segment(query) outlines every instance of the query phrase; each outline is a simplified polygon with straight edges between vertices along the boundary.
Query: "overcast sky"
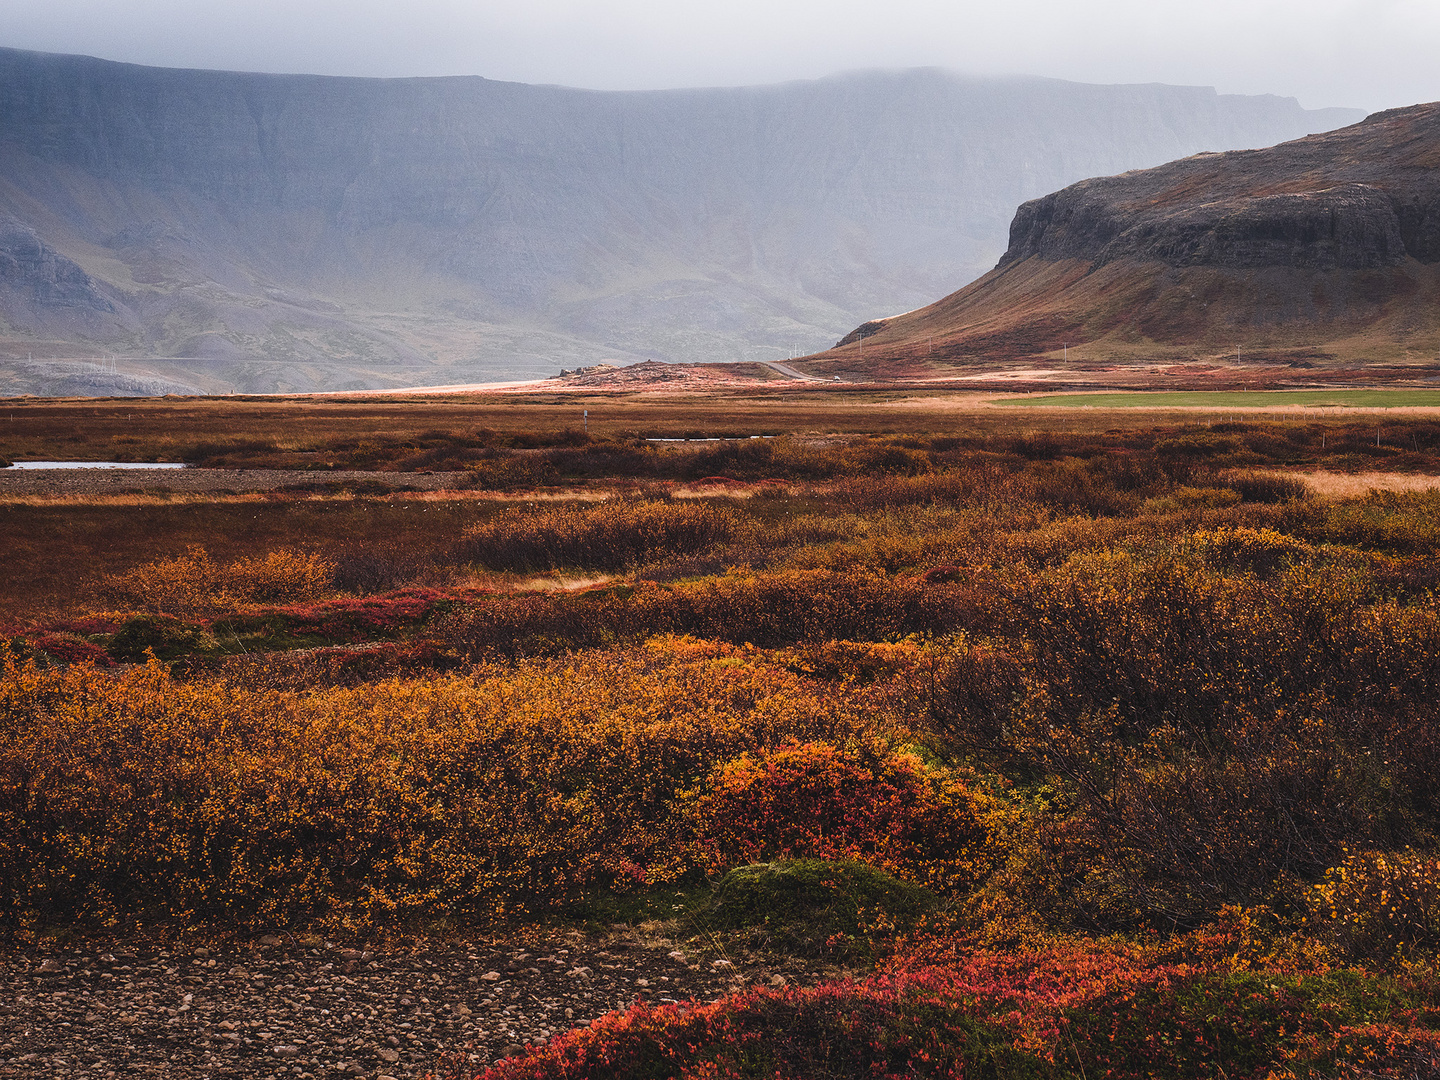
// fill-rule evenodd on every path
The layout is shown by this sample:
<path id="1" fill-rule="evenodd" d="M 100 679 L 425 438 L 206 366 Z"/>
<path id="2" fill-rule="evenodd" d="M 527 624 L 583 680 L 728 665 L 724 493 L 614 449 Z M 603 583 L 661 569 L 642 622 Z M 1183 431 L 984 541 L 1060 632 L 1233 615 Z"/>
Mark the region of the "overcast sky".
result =
<path id="1" fill-rule="evenodd" d="M 497 79 L 612 89 L 748 84 L 814 77 L 862 67 L 940 66 L 964 72 L 1036 74 L 1092 82 L 1159 82 L 1215 86 L 1223 92 L 1296 95 L 1306 107 L 1341 105 L 1375 109 L 1440 99 L 1440 0 L 874 0 L 364 0 L 0 0 L 0 44 L 158 65 L 375 76 L 474 74 Z"/>

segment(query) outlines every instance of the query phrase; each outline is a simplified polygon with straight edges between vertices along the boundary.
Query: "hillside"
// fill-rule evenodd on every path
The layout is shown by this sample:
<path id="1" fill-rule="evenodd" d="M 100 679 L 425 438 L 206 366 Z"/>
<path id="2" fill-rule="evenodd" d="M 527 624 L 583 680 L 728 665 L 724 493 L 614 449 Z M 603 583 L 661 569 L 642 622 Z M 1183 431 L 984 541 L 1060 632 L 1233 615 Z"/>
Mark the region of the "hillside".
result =
<path id="1" fill-rule="evenodd" d="M 1377 113 L 1359 124 L 1262 150 L 1201 154 L 1152 169 L 1087 180 L 1021 205 L 1010 228 L 1010 246 L 991 273 L 926 308 L 859 326 L 829 356 L 829 367 L 854 362 L 863 348 L 868 366 L 931 362 L 1057 366 L 1192 361 L 1310 367 L 1436 363 L 1440 345 L 1440 103 Z"/>
<path id="2" fill-rule="evenodd" d="M 1145 166 L 1200 150 L 1264 145 L 1358 119 L 1348 110 L 1303 111 L 1292 99 L 1229 96 L 1190 86 L 1092 86 L 1037 79 L 971 79 L 932 70 L 865 73 L 759 88 L 607 93 L 468 78 L 376 80 L 158 69 L 0 49 L 0 359 L 0 385 L 8 392 L 145 392 L 382 387 L 545 375 L 598 360 L 774 361 L 818 347 L 869 316 L 914 307 L 993 266 L 1014 205 L 1085 176 Z M 75 361 L 115 354 L 114 364 Z"/>

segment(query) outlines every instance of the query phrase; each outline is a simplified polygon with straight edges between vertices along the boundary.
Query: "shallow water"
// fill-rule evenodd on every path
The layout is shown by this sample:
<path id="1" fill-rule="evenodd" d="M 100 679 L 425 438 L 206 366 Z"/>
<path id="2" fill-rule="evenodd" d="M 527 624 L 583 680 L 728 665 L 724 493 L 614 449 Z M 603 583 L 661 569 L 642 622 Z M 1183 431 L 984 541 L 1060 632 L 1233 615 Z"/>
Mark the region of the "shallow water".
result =
<path id="1" fill-rule="evenodd" d="M 184 463 L 132 462 L 88 461 L 27 461 L 13 463 L 13 469 L 30 470 L 59 469 L 181 469 L 186 467 Z"/>

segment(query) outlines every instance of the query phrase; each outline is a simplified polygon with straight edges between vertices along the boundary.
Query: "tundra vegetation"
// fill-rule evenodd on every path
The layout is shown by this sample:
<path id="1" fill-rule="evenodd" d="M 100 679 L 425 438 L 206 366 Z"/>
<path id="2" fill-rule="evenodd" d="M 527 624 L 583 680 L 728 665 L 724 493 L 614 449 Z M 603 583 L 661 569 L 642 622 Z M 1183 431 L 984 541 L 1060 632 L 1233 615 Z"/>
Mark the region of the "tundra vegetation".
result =
<path id="1" fill-rule="evenodd" d="M 675 445 L 612 435 L 475 433 L 375 440 L 368 457 L 454 471 L 457 489 L 437 496 L 341 485 L 277 497 L 8 504 L 9 533 L 127 536 L 126 554 L 13 591 L 0 682 L 0 921 L 13 939 L 61 926 L 114 934 L 139 925 L 216 934 L 302 928 L 355 937 L 558 920 L 674 920 L 670 930 L 716 948 L 799 952 L 849 966 L 857 977 L 806 987 L 756 987 L 709 1004 L 641 1005 L 489 1068 L 488 1077 L 1430 1076 L 1440 1067 L 1440 492 L 1420 490 L 1323 499 L 1303 477 L 1313 469 L 1434 473 L 1440 425 L 1411 417 L 1385 426 L 1268 421 L 961 435 L 805 436 Z M 476 1072 L 460 1047 L 440 1071 L 466 1079 Z M 272 451 L 210 447 L 205 460 Z"/>

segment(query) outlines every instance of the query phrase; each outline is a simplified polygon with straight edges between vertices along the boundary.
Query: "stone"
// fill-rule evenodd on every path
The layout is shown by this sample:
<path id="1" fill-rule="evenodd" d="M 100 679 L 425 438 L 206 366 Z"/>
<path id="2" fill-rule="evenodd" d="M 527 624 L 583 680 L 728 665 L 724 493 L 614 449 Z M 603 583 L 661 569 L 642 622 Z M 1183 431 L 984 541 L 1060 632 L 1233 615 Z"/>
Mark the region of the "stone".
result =
<path id="1" fill-rule="evenodd" d="M 0 968 L 0 1064 L 10 1060 L 14 1072 L 19 1048 L 45 1048 L 22 1067 L 24 1075 L 155 1075 L 170 1080 L 191 1080 L 244 1073 L 296 1078 L 374 1075 L 381 1069 L 420 1076 L 438 1054 L 472 1047 L 478 1061 L 491 1062 L 507 1047 L 542 1044 L 628 1000 L 644 980 L 647 995 L 676 969 L 666 942 L 648 947 L 617 942 L 609 936 L 552 935 L 534 959 L 542 968 L 518 985 L 503 979 L 476 985 L 486 990 L 477 1000 L 463 999 L 471 972 L 529 956 L 506 944 L 477 948 L 464 959 L 439 942 L 388 957 L 383 971 L 341 975 L 337 953 L 306 949 L 246 952 L 247 968 L 221 966 L 211 970 L 185 953 L 185 964 L 147 952 L 144 960 L 126 955 L 123 970 L 94 965 L 81 949 L 51 948 L 41 955 L 13 955 Z M 684 974 L 686 997 L 726 993 L 732 975 L 708 968 Z M 85 1068 L 75 1065 L 83 1030 Z M 398 1054 L 393 1066 L 380 1055 L 381 1049 Z M 37 970 L 48 959 L 53 970 L 43 975 Z M 235 978 L 236 969 L 252 973 L 248 979 Z"/>

